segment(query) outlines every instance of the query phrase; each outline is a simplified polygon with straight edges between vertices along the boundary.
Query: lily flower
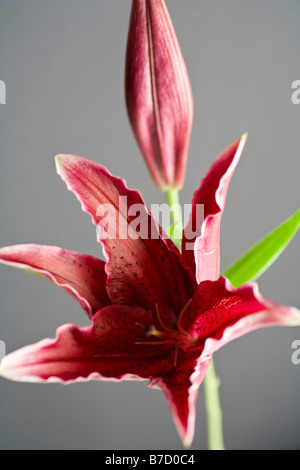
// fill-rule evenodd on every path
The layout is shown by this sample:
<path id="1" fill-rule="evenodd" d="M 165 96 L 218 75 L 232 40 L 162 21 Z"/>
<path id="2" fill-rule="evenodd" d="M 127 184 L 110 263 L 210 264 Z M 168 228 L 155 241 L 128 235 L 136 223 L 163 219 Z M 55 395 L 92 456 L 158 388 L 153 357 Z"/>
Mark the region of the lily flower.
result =
<path id="1" fill-rule="evenodd" d="M 153 178 L 158 187 L 164 190 L 171 188 L 181 188 L 184 182 L 186 163 L 193 118 L 193 101 L 191 87 L 186 67 L 171 19 L 164 0 L 133 0 L 128 36 L 126 64 L 126 100 L 128 113 L 134 134 Z"/>
<path id="2" fill-rule="evenodd" d="M 20 245 L 0 249 L 0 262 L 31 271 L 47 278 L 70 294 L 81 305 L 92 323 L 83 329 L 69 324 L 58 328 L 56 339 L 47 339 L 9 354 L 1 361 L 0 374 L 10 380 L 33 382 L 57 382 L 65 384 L 78 381 L 99 380 L 149 380 L 149 386 L 161 389 L 167 398 L 178 432 L 185 446 L 190 446 L 194 434 L 197 393 L 210 364 L 212 354 L 225 344 L 255 329 L 270 326 L 300 325 L 300 312 L 292 307 L 279 305 L 264 298 L 260 293 L 256 283 L 247 283 L 236 289 L 225 277 L 219 277 L 219 231 L 229 183 L 242 152 L 247 137 L 243 136 L 224 151 L 212 166 L 193 197 L 191 218 L 187 226 L 181 254 L 172 241 L 164 237 L 161 228 L 156 224 L 158 237 L 144 238 L 134 236 L 120 237 L 119 230 L 132 235 L 134 217 L 119 209 L 119 196 L 127 197 L 128 207 L 138 204 L 149 227 L 155 222 L 138 191 L 128 189 L 123 180 L 113 176 L 103 167 L 92 161 L 72 155 L 61 155 L 56 158 L 58 173 L 80 201 L 83 210 L 90 215 L 95 226 L 102 222 L 98 207 L 109 203 L 114 207 L 117 218 L 117 237 L 102 237 L 98 231 L 98 241 L 102 244 L 106 261 L 54 247 L 31 245 Z M 190 241 L 194 249 L 187 249 L 187 237 L 198 203 L 204 204 L 205 212 L 202 226 Z"/>

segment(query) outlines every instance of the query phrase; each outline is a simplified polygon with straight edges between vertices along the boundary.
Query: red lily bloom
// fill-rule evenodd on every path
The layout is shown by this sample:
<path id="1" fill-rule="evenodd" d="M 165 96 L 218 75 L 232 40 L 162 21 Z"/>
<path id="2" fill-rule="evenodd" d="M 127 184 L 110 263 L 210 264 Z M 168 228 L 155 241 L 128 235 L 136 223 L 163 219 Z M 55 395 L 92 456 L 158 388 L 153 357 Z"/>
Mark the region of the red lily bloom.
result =
<path id="1" fill-rule="evenodd" d="M 220 223 L 229 183 L 245 143 L 244 136 L 224 151 L 211 168 L 194 196 L 192 215 L 187 228 L 191 229 L 197 202 L 205 205 L 205 214 L 201 229 L 189 243 L 193 243 L 194 251 L 187 250 L 187 236 L 183 241 L 182 255 L 171 241 L 160 236 L 154 239 L 142 239 L 138 237 L 120 237 L 99 239 L 103 246 L 106 262 L 87 256 L 54 247 L 23 245 L 0 249 L 0 262 L 35 272 L 49 279 L 72 295 L 81 305 L 93 323 L 85 329 L 70 324 L 60 327 L 55 340 L 47 339 L 6 356 L 1 363 L 0 372 L 2 376 L 13 380 L 39 382 L 58 382 L 65 383 L 90 380 L 149 380 L 149 385 L 164 390 L 177 428 L 185 446 L 191 445 L 194 433 L 196 400 L 199 387 L 209 366 L 212 353 L 230 341 L 260 327 L 300 324 L 300 312 L 294 308 L 281 306 L 263 298 L 255 283 L 247 283 L 236 290 L 225 277 L 219 278 L 219 237 Z M 150 227 L 154 220 L 138 192 L 127 188 L 124 181 L 110 175 L 104 167 L 83 158 L 69 155 L 56 157 L 58 173 L 81 202 L 83 210 L 91 215 L 94 224 L 101 222 L 97 207 L 108 203 L 115 207 L 118 219 L 117 227 L 128 230 L 133 217 L 118 210 L 119 196 L 127 196 L 129 207 L 136 203 L 140 204 Z"/>
<path id="2" fill-rule="evenodd" d="M 184 181 L 187 155 L 193 119 L 193 103 L 192 92 L 186 67 L 171 19 L 164 0 L 133 0 L 131 14 L 128 37 L 126 63 L 126 99 L 128 115 L 136 138 L 152 176 L 158 187 L 164 190 L 171 187 L 176 188 L 182 187 Z"/>

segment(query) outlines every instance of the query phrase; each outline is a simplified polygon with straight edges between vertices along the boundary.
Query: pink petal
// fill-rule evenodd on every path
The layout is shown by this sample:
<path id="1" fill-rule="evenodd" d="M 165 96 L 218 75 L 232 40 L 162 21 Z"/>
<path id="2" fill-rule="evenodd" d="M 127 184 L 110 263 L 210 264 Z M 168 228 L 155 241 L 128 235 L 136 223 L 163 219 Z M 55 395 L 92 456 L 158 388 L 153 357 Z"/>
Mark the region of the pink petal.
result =
<path id="1" fill-rule="evenodd" d="M 86 312 L 90 318 L 103 306 L 111 303 L 106 291 L 106 274 L 104 270 L 105 263 L 97 258 L 67 250 L 58 247 L 29 244 L 30 245 L 17 245 L 0 249 L 0 263 L 27 270 L 40 275 L 48 279 L 71 295 L 82 307 Z"/>
<path id="2" fill-rule="evenodd" d="M 185 447 L 190 447 L 194 436 L 196 415 L 196 404 L 199 388 L 210 364 L 210 358 L 200 361 L 196 359 L 185 362 L 181 365 L 173 368 L 164 378 L 153 379 L 149 385 L 154 388 L 159 388 L 163 390 L 167 398 L 177 430 Z"/>
<path id="3" fill-rule="evenodd" d="M 198 284 L 204 280 L 215 280 L 219 278 L 220 260 L 220 226 L 222 214 L 224 210 L 229 183 L 242 153 L 246 141 L 247 135 L 246 134 L 226 149 L 214 163 L 206 176 L 202 181 L 200 187 L 194 194 L 192 202 L 192 210 L 190 218 L 183 235 L 182 249 L 183 257 L 195 273 Z M 199 209 L 196 204 L 204 204 L 204 217 L 203 222 L 196 225 L 197 211 L 199 217 Z"/>
<path id="4" fill-rule="evenodd" d="M 211 353 L 230 341 L 249 332 L 259 328 L 274 326 L 291 326 L 300 325 L 300 312 L 296 309 L 292 307 L 281 306 L 266 299 L 260 294 L 257 283 L 248 283 L 236 289 L 232 285 L 226 278 L 222 277 L 217 281 L 204 281 L 200 284 L 186 313 L 182 320 L 182 327 L 187 330 L 198 338 L 196 344 L 198 347 L 205 346 L 205 353 L 202 353 L 202 357 L 207 358 Z"/>
<path id="5" fill-rule="evenodd" d="M 108 275 L 107 288 L 111 301 L 115 304 L 132 305 L 155 311 L 157 303 L 161 313 L 166 323 L 176 323 L 176 316 L 192 295 L 195 287 L 195 282 L 190 273 L 183 268 L 180 254 L 172 242 L 166 243 L 159 235 L 157 226 L 138 192 L 127 188 L 124 181 L 111 175 L 105 168 L 92 161 L 83 158 L 70 155 L 62 155 L 57 158 L 57 168 L 58 172 L 70 190 L 74 192 L 81 203 L 84 211 L 90 214 L 95 225 L 100 224 L 103 217 L 102 205 L 106 204 L 105 211 L 109 221 L 107 235 L 103 236 L 103 231 L 97 236 L 103 246 L 107 262 L 106 271 Z M 145 222 L 147 233 L 143 234 L 143 239 L 138 233 L 138 229 L 132 225 L 138 215 L 129 215 L 127 209 L 122 206 L 124 199 L 120 202 L 120 197 L 126 198 L 128 208 L 137 207 Z M 151 234 L 151 228 L 155 230 L 155 238 Z"/>
<path id="6" fill-rule="evenodd" d="M 184 181 L 186 162 L 193 117 L 193 103 L 191 87 L 186 67 L 174 29 L 164 0 L 133 0 L 128 39 L 126 65 L 126 97 L 128 113 L 135 135 L 150 171 L 156 184 L 163 189 L 170 187 L 181 187 Z"/>
<path id="7" fill-rule="evenodd" d="M 38 382 L 53 382 L 68 383 L 76 381 L 97 380 L 132 380 L 145 379 L 153 375 L 160 374 L 171 369 L 173 365 L 170 352 L 170 346 L 146 346 L 135 343 L 145 340 L 143 329 L 135 323 L 151 323 L 151 313 L 138 308 L 118 306 L 108 306 L 99 311 L 93 318 L 93 324 L 86 328 L 80 328 L 74 325 L 65 325 L 59 328 L 55 340 L 46 339 L 36 344 L 21 349 L 7 356 L 2 360 L 0 368 L 0 375 L 15 381 Z"/>

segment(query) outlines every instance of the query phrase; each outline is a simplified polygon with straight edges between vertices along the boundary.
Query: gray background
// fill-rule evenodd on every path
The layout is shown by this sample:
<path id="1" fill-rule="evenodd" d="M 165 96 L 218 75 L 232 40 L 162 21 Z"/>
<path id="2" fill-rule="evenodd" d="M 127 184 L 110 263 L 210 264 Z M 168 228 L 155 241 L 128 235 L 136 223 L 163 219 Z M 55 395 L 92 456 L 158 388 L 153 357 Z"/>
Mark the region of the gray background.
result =
<path id="1" fill-rule="evenodd" d="M 0 106 L 0 211 L 1 222 L 0 245 L 31 242 L 57 245 L 102 257 L 101 250 L 95 240 L 95 230 L 75 199 L 56 174 L 53 157 L 58 153 L 75 153 L 95 160 L 127 180 L 129 187 L 140 188 L 147 203 L 162 202 L 162 196 L 151 181 L 131 133 L 126 114 L 123 89 L 124 59 L 130 4 L 128 0 L 0 0 L 0 78 L 7 84 L 7 104 Z M 291 103 L 291 82 L 300 78 L 299 63 L 300 35 L 300 0 L 169 0 L 168 4 L 189 70 L 194 93 L 195 117 L 185 187 L 182 193 L 182 202 L 187 203 L 210 165 L 224 147 L 248 129 L 249 137 L 243 158 L 232 181 L 222 225 L 222 268 L 226 267 L 261 237 L 295 211 L 299 205 L 299 189 L 300 107 Z M 0 448 L 8 449 L 181 449 L 163 393 L 147 389 L 146 383 L 88 383 L 68 386 L 19 384 L 0 379 Z M 300 328 L 274 329 L 254 332 L 230 344 L 216 354 L 216 366 L 222 380 L 221 390 L 226 444 L 229 449 L 300 449 L 300 367 L 291 363 L 291 342 L 300 338 Z M 65 323 L 87 324 L 84 314 L 68 296 L 49 283 L 11 268 L 0 267 L 0 339 L 6 342 L 8 352 L 46 337 L 53 337 L 58 326 Z M 275 264 L 259 281 L 262 293 L 277 302 L 299 306 L 299 235 Z M 193 448 L 206 448 L 205 417 L 202 389 L 199 395 L 196 433 Z"/>

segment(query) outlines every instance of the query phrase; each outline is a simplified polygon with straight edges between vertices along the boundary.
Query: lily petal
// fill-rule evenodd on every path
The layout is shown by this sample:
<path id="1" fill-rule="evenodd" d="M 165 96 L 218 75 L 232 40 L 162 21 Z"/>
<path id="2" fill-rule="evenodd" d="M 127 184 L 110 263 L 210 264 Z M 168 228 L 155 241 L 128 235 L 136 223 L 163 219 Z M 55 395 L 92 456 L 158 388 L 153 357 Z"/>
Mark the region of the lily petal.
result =
<path id="1" fill-rule="evenodd" d="M 183 184 L 193 117 L 193 101 L 191 87 L 186 67 L 174 29 L 164 0 L 133 0 L 127 46 L 126 69 L 126 99 L 129 118 L 138 143 L 154 180 L 161 189 L 172 187 L 180 188 Z"/>
<path id="2" fill-rule="evenodd" d="M 157 304 L 160 309 L 160 313 L 166 323 L 171 326 L 176 323 L 175 312 L 179 312 L 191 297 L 195 287 L 195 282 L 189 270 L 185 269 L 181 262 L 181 255 L 172 242 L 166 243 L 160 236 L 161 231 L 146 207 L 140 194 L 136 191 L 128 189 L 122 179 L 112 176 L 105 168 L 94 162 L 83 158 L 70 155 L 61 155 L 56 158 L 58 173 L 66 183 L 69 190 L 73 191 L 81 203 L 83 210 L 91 215 L 94 224 L 102 227 L 104 207 L 107 217 L 105 217 L 108 227 L 107 236 L 103 237 L 102 228 L 98 235 L 98 240 L 102 243 L 107 261 L 106 270 L 108 275 L 107 288 L 112 303 L 137 306 L 154 311 Z M 140 235 L 134 224 L 138 214 L 129 215 L 131 208 L 137 209 L 146 229 L 146 233 Z"/>
<path id="3" fill-rule="evenodd" d="M 149 347 L 135 343 L 144 339 L 144 333 L 138 322 L 151 322 L 151 313 L 138 308 L 119 306 L 107 306 L 99 311 L 93 318 L 91 327 L 81 328 L 74 325 L 64 325 L 58 329 L 56 340 L 46 339 L 40 342 L 18 350 L 6 356 L 2 361 L 0 367 L 0 375 L 12 380 L 30 382 L 51 382 L 68 383 L 77 381 L 98 380 L 132 380 L 147 379 L 150 375 L 160 374 L 171 369 L 173 365 L 170 354 L 170 347 L 163 346 Z"/>
<path id="4" fill-rule="evenodd" d="M 236 289 L 232 285 L 228 279 L 222 277 L 217 281 L 204 281 L 199 285 L 186 314 L 182 321 L 182 326 L 197 338 L 195 345 L 200 347 L 205 345 L 205 352 L 200 356 L 205 358 L 228 342 L 247 333 L 260 328 L 274 326 L 293 326 L 300 325 L 300 313 L 296 308 L 279 305 L 264 298 L 260 293 L 256 283 L 247 283 Z"/>
<path id="5" fill-rule="evenodd" d="M 26 245 L 18 245 L 6 247 L 0 249 L 0 263 L 12 266 L 32 272 L 46 278 L 70 294 L 82 307 L 90 318 L 103 306 L 110 304 L 110 301 L 106 291 L 106 274 L 104 268 L 105 262 L 99 259 L 93 257 L 57 247 L 31 244 Z"/>
<path id="6" fill-rule="evenodd" d="M 182 251 L 183 257 L 195 274 L 198 283 L 204 280 L 217 280 L 219 276 L 220 264 L 220 228 L 221 218 L 224 210 L 229 183 L 240 158 L 246 142 L 247 134 L 245 134 L 239 139 L 223 151 L 218 159 L 214 162 L 205 178 L 202 181 L 200 187 L 194 194 L 192 202 L 192 211 L 187 225 L 183 232 Z M 199 226 L 195 226 L 197 218 L 197 205 L 204 204 L 204 217 Z"/>
<path id="7" fill-rule="evenodd" d="M 210 364 L 210 357 L 201 361 L 194 359 L 185 362 L 181 365 L 173 368 L 164 378 L 152 379 L 149 385 L 154 388 L 160 388 L 165 394 L 170 407 L 175 425 L 183 443 L 186 448 L 190 447 L 194 436 L 196 416 L 196 404 L 199 388 L 202 382 Z"/>

